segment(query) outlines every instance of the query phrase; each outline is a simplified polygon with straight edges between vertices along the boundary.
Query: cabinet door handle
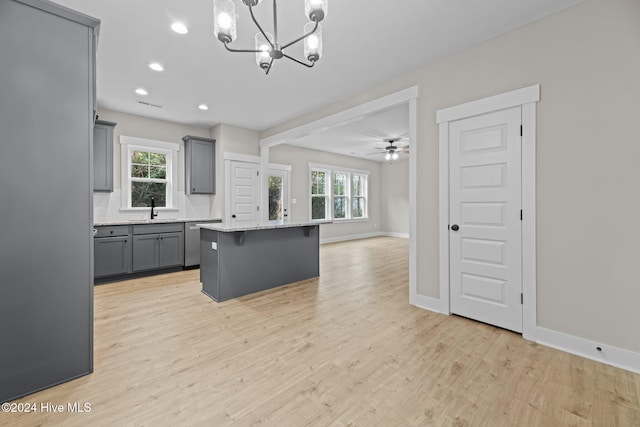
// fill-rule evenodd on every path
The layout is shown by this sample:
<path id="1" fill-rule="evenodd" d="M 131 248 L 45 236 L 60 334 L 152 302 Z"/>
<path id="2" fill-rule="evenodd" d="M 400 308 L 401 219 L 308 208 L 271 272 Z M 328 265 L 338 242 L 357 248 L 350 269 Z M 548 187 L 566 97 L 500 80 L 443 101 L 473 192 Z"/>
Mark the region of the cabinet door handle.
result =
<path id="1" fill-rule="evenodd" d="M 196 191 L 196 188 L 193 188 L 192 191 Z"/>

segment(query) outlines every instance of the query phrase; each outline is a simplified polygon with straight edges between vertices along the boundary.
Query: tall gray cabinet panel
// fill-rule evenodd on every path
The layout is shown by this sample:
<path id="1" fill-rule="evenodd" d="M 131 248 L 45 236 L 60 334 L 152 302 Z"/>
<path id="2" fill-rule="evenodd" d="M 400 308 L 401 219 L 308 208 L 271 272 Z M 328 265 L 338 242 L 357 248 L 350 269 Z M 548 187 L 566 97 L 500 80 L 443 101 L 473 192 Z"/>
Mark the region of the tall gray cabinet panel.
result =
<path id="1" fill-rule="evenodd" d="M 99 192 L 113 192 L 113 134 L 116 123 L 100 120 L 96 120 L 94 125 L 93 136 L 93 163 L 94 191 Z"/>
<path id="2" fill-rule="evenodd" d="M 185 146 L 185 186 L 187 194 L 215 194 L 215 140 L 207 138 L 186 135 L 183 139 Z"/>
<path id="3" fill-rule="evenodd" d="M 92 146 L 94 107 L 94 45 L 99 21 L 44 0 L 0 0 L 0 167 L 0 217 L 5 225 L 0 246 L 0 325 L 4 325 L 0 348 L 0 402 L 5 402 L 89 373 L 93 370 L 93 333 Z"/>

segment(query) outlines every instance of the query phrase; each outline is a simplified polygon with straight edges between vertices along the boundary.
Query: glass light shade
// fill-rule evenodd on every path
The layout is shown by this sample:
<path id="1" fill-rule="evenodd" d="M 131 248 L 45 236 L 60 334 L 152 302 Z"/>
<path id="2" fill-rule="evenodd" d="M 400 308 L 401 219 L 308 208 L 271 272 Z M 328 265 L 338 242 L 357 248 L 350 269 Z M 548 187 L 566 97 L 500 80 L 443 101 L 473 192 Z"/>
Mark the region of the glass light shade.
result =
<path id="1" fill-rule="evenodd" d="M 271 60 L 270 53 L 271 49 L 271 45 L 261 32 L 257 32 L 255 36 L 255 49 L 261 52 L 256 52 L 256 63 L 263 69 L 267 69 Z M 266 33 L 270 40 L 274 39 L 270 33 Z"/>
<path id="2" fill-rule="evenodd" d="M 237 38 L 236 29 L 236 20 L 235 3 L 231 0 L 214 0 L 214 34 L 222 43 L 229 43 Z"/>
<path id="3" fill-rule="evenodd" d="M 322 28 L 319 24 L 315 32 L 304 39 L 304 57 L 308 59 L 309 61 L 314 62 L 318 61 L 322 55 Z M 309 22 L 305 24 L 304 31 L 305 34 L 309 32 L 314 28 L 315 24 L 314 22 Z"/>
<path id="4" fill-rule="evenodd" d="M 305 14 L 311 21 L 315 22 L 319 22 L 323 20 L 326 16 L 328 11 L 328 0 L 305 0 Z"/>
<path id="5" fill-rule="evenodd" d="M 392 155 L 392 159 L 395 160 L 397 160 L 399 156 L 397 152 L 394 152 Z"/>
<path id="6" fill-rule="evenodd" d="M 390 159 L 391 161 L 391 153 L 387 152 L 385 156 L 385 160 L 389 161 Z"/>

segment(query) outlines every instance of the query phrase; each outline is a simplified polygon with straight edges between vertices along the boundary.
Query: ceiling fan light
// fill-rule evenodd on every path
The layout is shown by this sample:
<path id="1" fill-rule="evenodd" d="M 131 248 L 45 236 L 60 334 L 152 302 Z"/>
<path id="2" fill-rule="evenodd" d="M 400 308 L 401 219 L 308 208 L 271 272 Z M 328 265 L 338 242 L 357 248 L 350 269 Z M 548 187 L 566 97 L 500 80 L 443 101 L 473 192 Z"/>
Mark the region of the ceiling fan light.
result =
<path id="1" fill-rule="evenodd" d="M 235 5 L 233 0 L 214 0 L 214 34 L 222 43 L 229 43 L 236 39 L 237 35 L 236 28 L 236 20 Z"/>
<path id="2" fill-rule="evenodd" d="M 311 62 L 316 62 L 321 58 L 322 54 L 322 27 L 318 24 L 317 28 L 315 32 L 304 39 L 304 57 L 308 59 Z M 304 34 L 308 33 L 313 30 L 313 29 L 316 24 L 314 22 L 310 22 L 304 25 Z"/>
<path id="3" fill-rule="evenodd" d="M 256 52 L 256 62 L 259 67 L 264 70 L 268 69 L 271 59 L 270 53 L 271 49 L 271 45 L 269 41 L 273 39 L 272 35 L 269 33 L 265 33 L 269 39 L 268 41 L 261 32 L 257 32 L 255 36 L 255 50 L 258 50 L 260 52 Z"/>
<path id="4" fill-rule="evenodd" d="M 391 157 L 391 153 L 387 152 L 385 156 L 385 160 L 390 161 L 392 156 Z"/>
<path id="5" fill-rule="evenodd" d="M 313 22 L 319 22 L 323 20 L 326 16 L 328 11 L 328 0 L 305 0 L 305 15 Z"/>
<path id="6" fill-rule="evenodd" d="M 392 160 L 397 160 L 399 156 L 397 152 L 394 152 L 391 157 L 392 157 Z"/>

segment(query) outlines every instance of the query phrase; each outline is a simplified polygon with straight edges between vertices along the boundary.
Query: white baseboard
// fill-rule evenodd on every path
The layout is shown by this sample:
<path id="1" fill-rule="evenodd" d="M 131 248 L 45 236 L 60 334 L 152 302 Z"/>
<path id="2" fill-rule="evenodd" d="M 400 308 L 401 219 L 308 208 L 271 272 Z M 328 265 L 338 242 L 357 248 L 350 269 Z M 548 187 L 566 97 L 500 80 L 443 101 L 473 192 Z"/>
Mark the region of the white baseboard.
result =
<path id="1" fill-rule="evenodd" d="M 402 233 L 382 232 L 373 232 L 369 233 L 360 234 L 352 235 L 347 235 L 328 238 L 320 238 L 320 244 L 333 243 L 352 240 L 383 236 L 392 237 L 404 238 L 409 239 L 409 234 Z"/>
<path id="2" fill-rule="evenodd" d="M 329 238 L 320 238 L 320 244 L 333 243 L 345 241 L 361 239 L 381 236 L 380 232 L 374 232 L 370 233 L 340 236 Z"/>
<path id="3" fill-rule="evenodd" d="M 441 301 L 436 298 L 415 294 L 410 295 L 410 299 L 409 303 L 419 308 L 425 309 L 437 313 L 441 313 Z"/>
<path id="4" fill-rule="evenodd" d="M 384 236 L 402 238 L 409 239 L 410 237 L 409 233 L 405 233 L 387 232 L 380 232 L 380 235 Z"/>
<path id="5" fill-rule="evenodd" d="M 529 338 L 540 344 L 586 358 L 616 367 L 640 374 L 640 353 L 601 343 L 556 331 L 541 327 L 537 327 L 534 333 Z M 599 352 L 597 348 L 601 349 Z"/>

